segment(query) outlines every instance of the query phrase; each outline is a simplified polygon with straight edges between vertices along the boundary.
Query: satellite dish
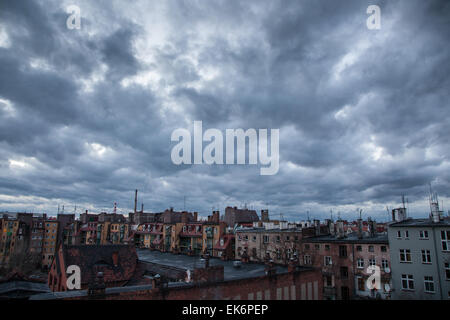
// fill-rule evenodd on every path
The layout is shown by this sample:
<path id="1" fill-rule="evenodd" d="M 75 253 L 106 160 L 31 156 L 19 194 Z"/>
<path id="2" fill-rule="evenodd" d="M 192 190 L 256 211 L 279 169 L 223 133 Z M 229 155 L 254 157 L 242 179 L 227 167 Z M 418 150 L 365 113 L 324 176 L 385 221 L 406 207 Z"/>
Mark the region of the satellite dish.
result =
<path id="1" fill-rule="evenodd" d="M 386 267 L 385 270 L 386 273 L 390 273 L 390 271 L 391 271 L 389 267 Z"/>
<path id="2" fill-rule="evenodd" d="M 391 291 L 389 290 L 391 289 L 389 284 L 387 282 L 384 286 L 385 291 L 387 292 Z"/>

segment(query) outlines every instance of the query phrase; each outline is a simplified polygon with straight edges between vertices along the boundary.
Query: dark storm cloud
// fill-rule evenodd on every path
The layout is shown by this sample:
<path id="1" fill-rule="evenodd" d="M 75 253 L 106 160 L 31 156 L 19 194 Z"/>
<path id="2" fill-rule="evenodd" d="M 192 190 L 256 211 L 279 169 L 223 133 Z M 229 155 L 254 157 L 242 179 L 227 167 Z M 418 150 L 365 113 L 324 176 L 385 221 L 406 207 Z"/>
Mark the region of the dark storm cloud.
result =
<path id="1" fill-rule="evenodd" d="M 378 1 L 382 19 L 381 31 L 366 29 L 366 9 L 373 1 L 179 1 L 122 3 L 75 1 L 81 8 L 82 26 L 80 30 L 67 30 L 65 8 L 57 1 L 11 1 L 0 5 L 0 26 L 0 209 L 28 209 L 53 211 L 57 203 L 76 204 L 93 209 L 110 208 L 115 200 L 124 211 L 132 206 L 133 189 L 140 189 L 140 199 L 148 210 L 162 210 L 170 206 L 181 208 L 186 195 L 188 209 L 207 215 L 212 207 L 247 204 L 259 209 L 268 206 L 273 214 L 283 212 L 290 219 L 303 219 L 307 210 L 323 218 L 332 209 L 350 217 L 358 206 L 370 213 L 384 218 L 386 205 L 395 205 L 402 194 L 407 194 L 418 216 L 425 216 L 427 184 L 431 181 L 441 196 L 448 200 L 450 187 L 449 158 L 449 73 L 450 4 L 444 1 Z M 259 176 L 259 166 L 176 166 L 170 161 L 171 133 L 175 128 L 191 128 L 193 120 L 203 120 L 204 130 L 211 128 L 280 128 L 280 170 L 276 176 Z"/>

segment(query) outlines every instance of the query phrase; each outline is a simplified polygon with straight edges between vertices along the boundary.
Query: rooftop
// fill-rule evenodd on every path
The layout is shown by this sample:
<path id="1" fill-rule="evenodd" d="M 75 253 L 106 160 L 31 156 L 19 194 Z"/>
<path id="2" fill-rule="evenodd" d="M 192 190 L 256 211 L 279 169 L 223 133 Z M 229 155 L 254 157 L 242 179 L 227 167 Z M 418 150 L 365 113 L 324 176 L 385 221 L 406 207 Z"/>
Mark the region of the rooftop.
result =
<path id="1" fill-rule="evenodd" d="M 152 251 L 145 249 L 137 249 L 137 253 L 140 260 L 159 264 L 174 267 L 182 268 L 187 270 L 191 270 L 203 267 L 204 263 L 201 261 L 199 256 L 178 255 L 169 253 L 164 253 L 157 251 Z M 232 261 L 225 261 L 215 258 L 210 258 L 209 262 L 209 266 L 224 265 L 224 281 L 257 277 L 265 275 L 265 265 L 256 263 L 243 263 L 240 268 L 235 268 Z M 288 272 L 286 267 L 280 266 L 276 266 L 276 272 L 279 274 Z"/>
<path id="2" fill-rule="evenodd" d="M 373 243 L 388 244 L 388 238 L 387 234 L 377 234 L 374 236 L 365 236 L 360 239 L 355 232 L 343 238 L 337 238 L 333 235 L 328 235 L 313 237 L 308 238 L 303 241 L 308 242 L 325 242 L 346 243 Z"/>
<path id="3" fill-rule="evenodd" d="M 444 217 L 444 219 L 438 222 L 433 222 L 430 218 L 424 219 L 415 219 L 409 218 L 405 220 L 404 221 L 391 223 L 389 226 L 392 227 L 437 227 L 450 226 L 450 217 Z"/>
<path id="4" fill-rule="evenodd" d="M 237 228 L 235 232 L 237 233 L 240 232 L 250 232 L 261 233 L 259 232 L 270 233 L 289 232 L 300 232 L 303 230 L 300 228 L 287 228 L 283 229 L 277 228 L 271 228 L 267 229 L 263 227 L 252 227 L 250 228 Z"/>

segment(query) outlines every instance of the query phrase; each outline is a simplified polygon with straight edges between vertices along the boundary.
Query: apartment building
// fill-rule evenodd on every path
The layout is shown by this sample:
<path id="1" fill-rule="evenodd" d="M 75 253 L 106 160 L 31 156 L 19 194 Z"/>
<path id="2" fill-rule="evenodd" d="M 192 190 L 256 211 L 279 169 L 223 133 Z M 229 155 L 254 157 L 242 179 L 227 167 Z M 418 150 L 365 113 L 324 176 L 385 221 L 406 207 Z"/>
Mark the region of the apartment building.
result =
<path id="1" fill-rule="evenodd" d="M 406 218 L 406 208 L 400 208 L 392 210 L 393 222 L 389 225 L 388 232 L 390 247 L 393 283 L 393 290 L 392 295 L 394 299 L 408 300 L 412 299 L 423 300 L 450 300 L 450 218 L 443 216 L 437 201 L 432 201 L 431 206 L 431 213 L 428 219 L 418 219 Z"/>
<path id="2" fill-rule="evenodd" d="M 329 235 L 313 237 L 303 239 L 302 254 L 300 258 L 300 265 L 309 266 L 321 270 L 323 277 L 323 295 L 326 300 L 345 300 L 363 298 L 385 299 L 390 297 L 390 287 L 391 283 L 389 245 L 387 235 L 376 233 L 376 225 L 375 221 L 369 221 L 369 232 L 365 234 L 362 231 L 362 221 L 360 221 L 359 232 L 347 234 L 344 227 L 344 221 L 337 220 L 335 232 Z M 377 265 L 380 269 L 380 288 L 369 289 L 366 284 L 367 279 L 374 273 L 366 268 Z"/>
<path id="3" fill-rule="evenodd" d="M 42 266 L 45 268 L 49 268 L 53 260 L 56 250 L 58 242 L 58 230 L 59 222 L 55 219 L 47 219 L 44 223 L 44 233 L 42 253 Z"/>

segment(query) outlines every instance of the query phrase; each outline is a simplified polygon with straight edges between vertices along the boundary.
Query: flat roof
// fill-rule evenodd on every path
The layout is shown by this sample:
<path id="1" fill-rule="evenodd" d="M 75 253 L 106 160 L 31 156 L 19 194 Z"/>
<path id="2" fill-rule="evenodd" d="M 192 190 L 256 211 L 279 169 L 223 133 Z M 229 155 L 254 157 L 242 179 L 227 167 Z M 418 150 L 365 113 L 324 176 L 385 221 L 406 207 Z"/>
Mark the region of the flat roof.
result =
<path id="1" fill-rule="evenodd" d="M 389 225 L 389 227 L 449 227 L 450 225 L 450 218 L 448 217 L 444 217 L 441 221 L 437 222 L 433 222 L 430 218 L 424 219 L 415 219 L 409 218 L 403 221 L 399 222 L 394 222 Z"/>
<path id="2" fill-rule="evenodd" d="M 138 258 L 143 261 L 190 270 L 203 267 L 204 263 L 199 256 L 189 256 L 182 254 L 165 253 L 157 251 L 153 251 L 146 249 L 137 249 Z M 261 263 L 242 263 L 241 268 L 235 268 L 232 261 L 223 261 L 220 259 L 211 257 L 209 260 L 209 266 L 215 266 L 220 265 L 224 266 L 224 281 L 230 280 L 243 279 L 257 277 L 265 275 L 265 265 Z M 275 266 L 277 274 L 288 273 L 287 267 L 277 265 Z M 311 270 L 308 268 L 304 268 L 304 270 Z"/>
<path id="3" fill-rule="evenodd" d="M 285 229 L 276 228 L 266 229 L 262 227 L 255 227 L 251 228 L 239 228 L 235 230 L 236 233 L 241 232 L 246 232 L 263 233 L 292 232 L 300 232 L 303 230 L 300 228 L 283 228 Z"/>
<path id="4" fill-rule="evenodd" d="M 376 243 L 384 244 L 388 244 L 388 238 L 387 234 L 377 234 L 374 236 L 366 236 L 360 239 L 358 237 L 356 233 L 352 233 L 343 238 L 339 239 L 332 235 L 319 236 L 304 238 L 303 242 L 320 242 L 351 243 L 371 243 L 378 244 Z"/>

